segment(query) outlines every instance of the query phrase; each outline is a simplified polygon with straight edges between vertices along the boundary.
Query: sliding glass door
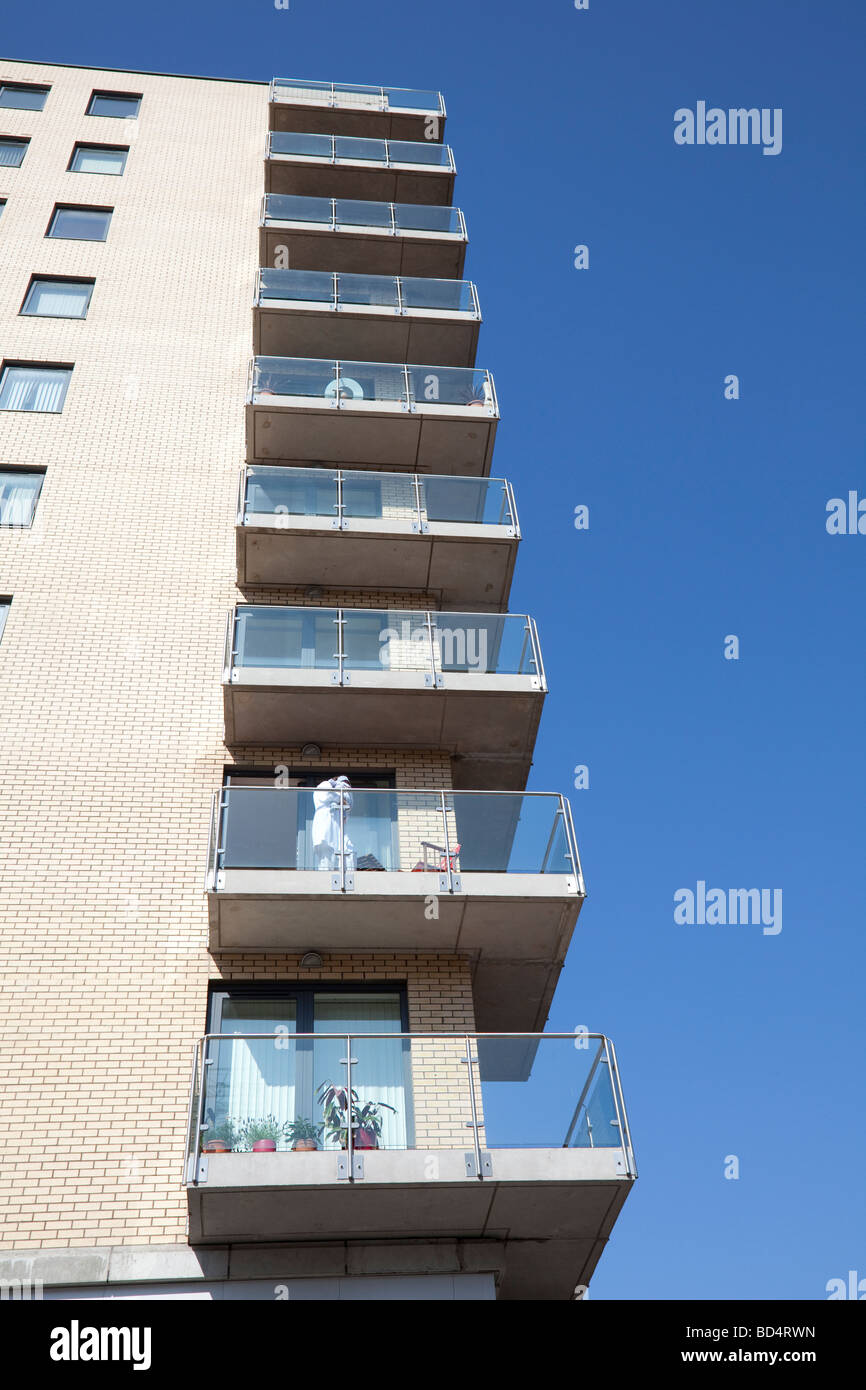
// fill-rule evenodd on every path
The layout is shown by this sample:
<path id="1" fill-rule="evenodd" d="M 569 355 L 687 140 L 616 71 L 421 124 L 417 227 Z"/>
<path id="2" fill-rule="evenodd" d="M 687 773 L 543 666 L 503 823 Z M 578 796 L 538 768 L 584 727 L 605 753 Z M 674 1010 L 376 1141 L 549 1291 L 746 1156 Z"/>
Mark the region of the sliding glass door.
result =
<path id="1" fill-rule="evenodd" d="M 323 1082 L 346 1087 L 346 1037 L 352 1036 L 352 1086 L 357 1095 L 356 1108 L 377 1104 L 381 1126 L 378 1147 L 405 1148 L 414 1144 L 409 1042 L 398 1035 L 405 1030 L 405 1003 L 402 990 L 341 990 L 337 987 L 300 987 L 264 992 L 252 987 L 214 991 L 207 1056 L 204 1119 L 208 1127 L 202 1138 L 221 1140 L 237 1151 L 251 1148 L 250 1131 L 265 1126 L 277 1129 L 300 1118 L 319 1126 L 323 1120 L 322 1103 L 315 1098 Z M 323 1133 L 318 1147 L 338 1150 L 339 1140 Z M 290 1140 L 280 1136 L 276 1141 L 278 1151 L 291 1148 Z"/>

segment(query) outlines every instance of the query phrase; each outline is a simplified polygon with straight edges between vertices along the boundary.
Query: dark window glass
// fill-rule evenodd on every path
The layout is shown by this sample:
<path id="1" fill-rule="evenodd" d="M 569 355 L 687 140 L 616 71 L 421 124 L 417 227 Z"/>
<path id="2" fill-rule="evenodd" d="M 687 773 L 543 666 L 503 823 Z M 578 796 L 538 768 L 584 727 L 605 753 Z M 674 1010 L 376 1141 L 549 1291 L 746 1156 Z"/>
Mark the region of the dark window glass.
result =
<path id="1" fill-rule="evenodd" d="M 128 148 L 80 144 L 75 144 L 69 171 L 76 172 L 102 174 L 119 176 L 123 174 L 128 153 Z"/>
<path id="2" fill-rule="evenodd" d="M 44 107 L 49 88 L 24 84 L 0 84 L 0 107 L 41 111 Z"/>
<path id="3" fill-rule="evenodd" d="M 114 93 L 95 91 L 92 95 L 87 110 L 87 115 L 120 118 L 134 118 L 138 116 L 142 96 L 136 94 Z"/>
<path id="4" fill-rule="evenodd" d="M 47 235 L 52 238 L 91 241 L 105 241 L 107 236 L 112 214 L 112 210 L 58 205 L 54 211 Z"/>
<path id="5" fill-rule="evenodd" d="M 93 282 L 39 278 L 35 278 L 31 283 L 21 311 L 22 315 L 85 319 L 93 290 Z"/>
<path id="6" fill-rule="evenodd" d="M 27 138 L 0 137 L 0 167 L 8 167 L 17 168 L 22 164 L 29 142 Z"/>
<path id="7" fill-rule="evenodd" d="M 4 469 L 0 466 L 0 526 L 27 527 L 31 524 L 44 477 L 43 472 Z"/>

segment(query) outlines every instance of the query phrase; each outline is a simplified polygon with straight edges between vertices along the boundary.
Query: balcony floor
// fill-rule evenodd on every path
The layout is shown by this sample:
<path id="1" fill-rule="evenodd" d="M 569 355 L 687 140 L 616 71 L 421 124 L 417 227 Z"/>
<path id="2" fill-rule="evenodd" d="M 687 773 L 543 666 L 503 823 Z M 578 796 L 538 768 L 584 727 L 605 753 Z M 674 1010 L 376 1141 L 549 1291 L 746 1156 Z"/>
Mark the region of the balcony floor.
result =
<path id="1" fill-rule="evenodd" d="M 498 1297 L 505 1299 L 571 1300 L 576 1285 L 588 1283 L 634 1180 L 623 1173 L 619 1149 L 491 1149 L 492 1176 L 483 1180 L 467 1177 L 464 1151 L 364 1151 L 362 1179 L 351 1182 L 336 1180 L 337 1154 L 327 1152 L 207 1155 L 207 1181 L 188 1188 L 191 1244 L 282 1242 L 318 1243 L 336 1240 L 361 1245 L 396 1240 L 407 1247 L 405 1268 L 411 1267 L 411 1242 L 452 1239 L 490 1243 L 490 1267 L 500 1269 Z M 438 1179 L 429 1180 L 430 1153 L 436 1153 Z M 419 1247 L 419 1273 L 431 1254 Z M 483 1252 L 476 1246 L 472 1257 L 483 1265 Z"/>
<path id="2" fill-rule="evenodd" d="M 438 872 L 355 871 L 353 892 L 331 891 L 329 874 L 312 870 L 229 868 L 220 873 L 216 889 L 208 894 L 210 952 L 394 951 L 459 953 L 471 961 L 476 1028 L 480 1031 L 542 1031 L 583 900 L 573 879 L 551 874 L 461 873 L 461 893 L 442 892 Z M 428 918 L 426 907 L 435 900 L 438 917 Z"/>
<path id="3" fill-rule="evenodd" d="M 445 234 L 402 233 L 395 236 L 389 231 L 351 229 L 333 230 L 325 226 L 318 228 L 306 223 L 272 222 L 260 228 L 260 266 L 273 267 L 283 264 L 284 248 L 288 250 L 288 264 L 296 269 L 371 274 L 402 275 L 408 277 L 463 279 L 467 243 L 461 237 Z"/>
<path id="4" fill-rule="evenodd" d="M 411 411 L 400 403 L 364 401 L 337 409 L 318 403 L 318 398 L 280 397 L 259 392 L 247 406 L 247 462 L 279 462 L 291 465 L 325 464 L 330 466 L 396 468 L 407 472 L 489 476 L 498 419 L 486 409 L 464 406 L 426 405 Z"/>
<path id="5" fill-rule="evenodd" d="M 319 527 L 315 518 L 283 517 L 292 524 L 277 527 L 269 514 L 248 514 L 247 523 L 236 527 L 238 583 L 288 587 L 313 585 L 340 590 L 384 588 L 433 595 L 443 610 L 504 612 L 507 608 L 518 543 L 512 528 L 491 525 L 473 528 L 461 523 L 429 523 L 427 532 L 410 531 L 411 523 L 382 519 L 368 521 L 352 519 L 347 530 Z"/>
<path id="6" fill-rule="evenodd" d="M 364 309 L 344 304 L 340 309 L 303 307 L 292 301 L 268 299 L 253 308 L 253 340 L 255 356 L 333 358 L 398 363 L 431 361 L 443 366 L 470 367 L 475 365 L 480 321 L 467 315 L 426 314 L 418 309 L 405 314 Z"/>
<path id="7" fill-rule="evenodd" d="M 390 166 L 358 162 L 323 162 L 286 155 L 272 154 L 265 159 L 265 192 L 272 193 L 378 202 L 452 206 L 455 176 L 452 170 L 435 166 Z"/>

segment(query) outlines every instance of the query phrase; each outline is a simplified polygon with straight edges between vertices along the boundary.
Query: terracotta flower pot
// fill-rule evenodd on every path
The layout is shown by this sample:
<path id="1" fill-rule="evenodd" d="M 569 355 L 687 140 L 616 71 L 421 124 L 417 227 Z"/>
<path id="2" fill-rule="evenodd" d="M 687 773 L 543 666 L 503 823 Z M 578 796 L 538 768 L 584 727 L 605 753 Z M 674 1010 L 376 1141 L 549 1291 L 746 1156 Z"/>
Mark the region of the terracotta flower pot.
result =
<path id="1" fill-rule="evenodd" d="M 299 1139 L 294 1142 L 292 1147 L 294 1151 L 304 1152 L 317 1151 L 318 1145 L 314 1139 Z"/>
<path id="2" fill-rule="evenodd" d="M 253 1143 L 253 1152 L 276 1152 L 276 1142 L 271 1139 L 261 1139 Z"/>
<path id="3" fill-rule="evenodd" d="M 222 1140 L 214 1139 L 206 1142 L 205 1149 L 205 1153 L 226 1153 L 231 1152 L 230 1145 Z"/>

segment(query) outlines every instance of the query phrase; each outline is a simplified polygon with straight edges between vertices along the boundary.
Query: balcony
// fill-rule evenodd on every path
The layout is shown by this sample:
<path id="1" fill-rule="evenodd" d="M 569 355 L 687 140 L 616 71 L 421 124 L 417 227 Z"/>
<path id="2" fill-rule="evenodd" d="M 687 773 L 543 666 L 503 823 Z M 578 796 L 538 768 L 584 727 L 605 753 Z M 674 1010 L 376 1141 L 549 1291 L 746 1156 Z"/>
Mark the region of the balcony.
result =
<path id="1" fill-rule="evenodd" d="M 492 376 L 482 369 L 288 357 L 258 357 L 253 360 L 246 407 L 247 461 L 397 468 L 415 472 L 480 476 L 489 475 L 499 411 Z"/>
<path id="2" fill-rule="evenodd" d="M 456 168 L 451 147 L 434 142 L 367 139 L 337 135 L 272 132 L 269 136 L 265 165 L 265 193 L 369 200 L 377 202 L 448 205 L 452 203 Z"/>
<path id="3" fill-rule="evenodd" d="M 241 471 L 236 531 L 239 584 L 404 590 L 433 594 L 443 608 L 471 607 L 495 613 L 506 609 L 520 533 L 512 488 L 506 480 L 252 465 Z"/>
<path id="4" fill-rule="evenodd" d="M 298 269 L 453 278 L 462 278 L 467 244 L 466 224 L 462 213 L 458 208 L 269 194 L 264 196 L 260 228 L 260 265 L 269 267 L 290 266 Z"/>
<path id="5" fill-rule="evenodd" d="M 400 749 L 437 749 L 456 758 L 462 786 L 524 787 L 547 686 L 535 624 L 528 615 L 385 609 L 347 609 L 244 604 L 232 611 L 227 622 L 223 683 L 227 744 L 284 746 L 307 742 L 327 745 Z"/>
<path id="6" fill-rule="evenodd" d="M 359 137 L 380 137 L 401 141 L 442 140 L 446 115 L 445 104 L 441 93 L 389 87 L 380 87 L 274 78 L 271 84 L 269 105 L 271 130 L 283 132 L 319 132 Z"/>
<path id="7" fill-rule="evenodd" d="M 421 360 L 459 367 L 474 366 L 481 316 L 476 286 L 470 281 L 263 268 L 258 273 L 253 318 L 254 351 L 257 355 L 290 356 L 303 352 L 319 357 L 342 356 L 393 363 Z"/>
<path id="8" fill-rule="evenodd" d="M 313 789 L 278 786 L 266 781 L 259 785 L 228 785 L 214 799 L 208 857 L 209 948 L 213 951 L 407 951 L 460 953 L 471 960 L 476 1024 L 485 1030 L 542 1028 L 585 893 L 569 802 L 549 793 L 349 790 L 323 785 Z"/>
<path id="9" fill-rule="evenodd" d="M 587 1285 L 637 1173 L 615 1049 L 609 1039 L 597 1034 L 471 1035 L 379 1032 L 371 1029 L 359 1035 L 270 1033 L 207 1036 L 196 1047 L 190 1096 L 185 1172 L 192 1244 L 400 1241 L 407 1272 L 426 1273 L 430 1242 L 481 1242 L 482 1267 L 496 1270 L 500 1299 L 572 1300 L 577 1285 Z M 256 1152 L 251 1143 L 263 1127 L 274 1135 Z M 293 1135 L 306 1131 L 305 1148 L 293 1148 Z"/>

